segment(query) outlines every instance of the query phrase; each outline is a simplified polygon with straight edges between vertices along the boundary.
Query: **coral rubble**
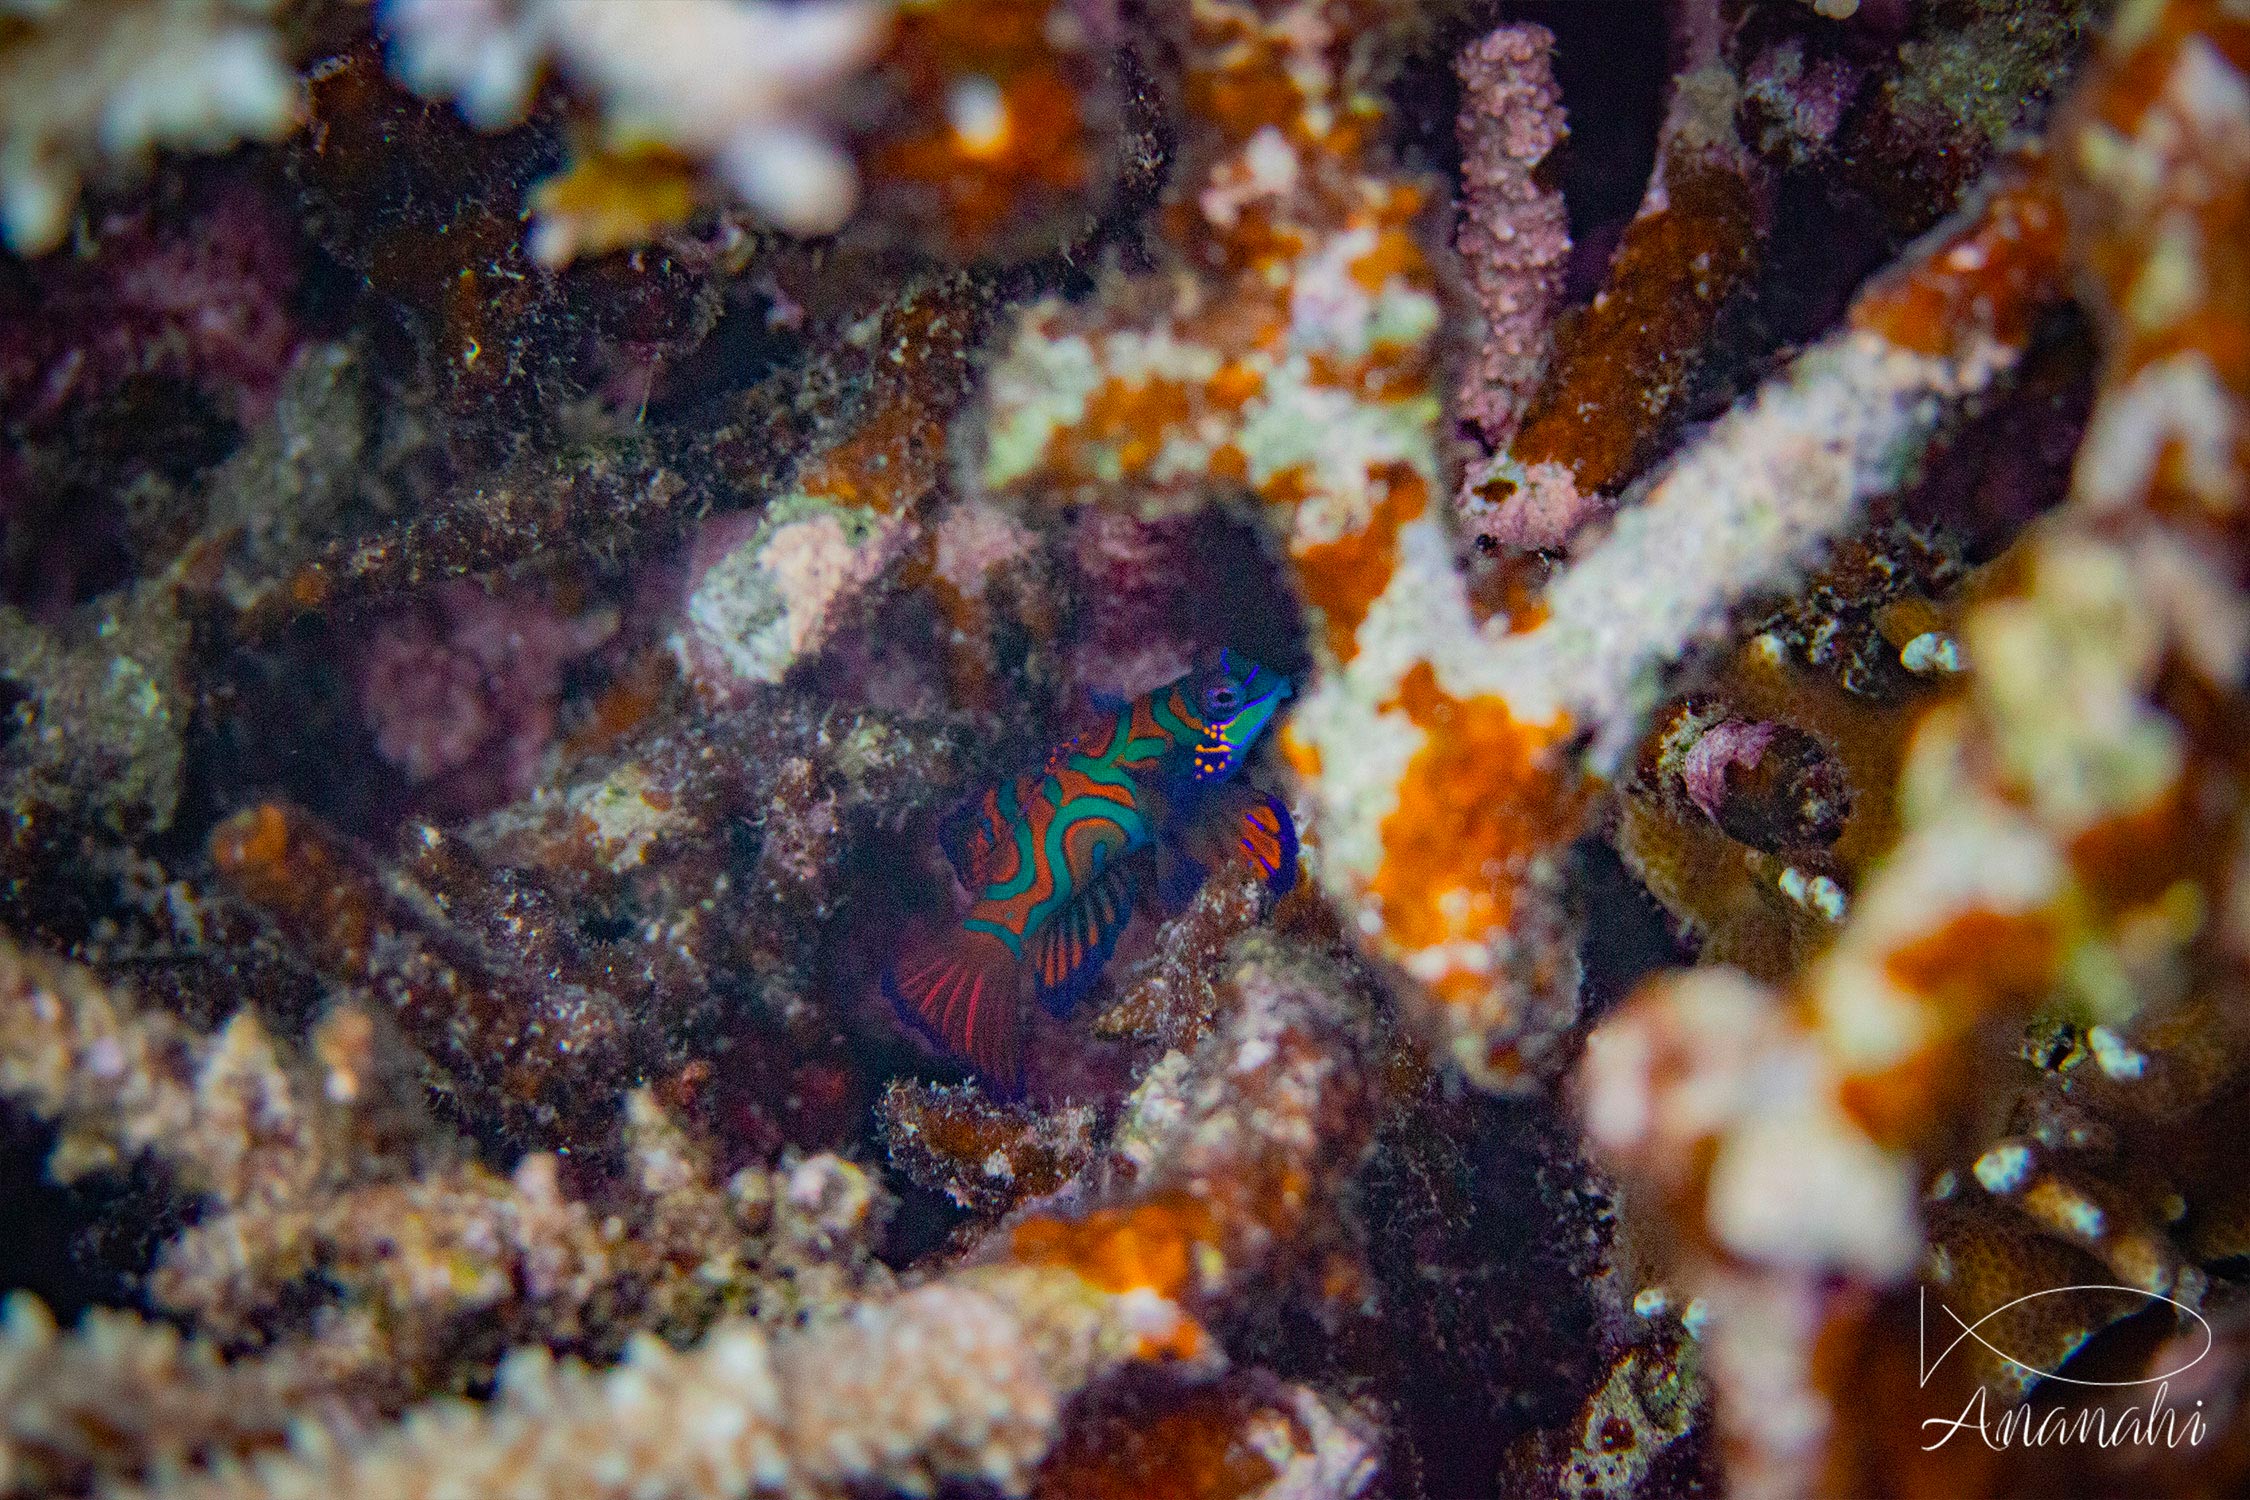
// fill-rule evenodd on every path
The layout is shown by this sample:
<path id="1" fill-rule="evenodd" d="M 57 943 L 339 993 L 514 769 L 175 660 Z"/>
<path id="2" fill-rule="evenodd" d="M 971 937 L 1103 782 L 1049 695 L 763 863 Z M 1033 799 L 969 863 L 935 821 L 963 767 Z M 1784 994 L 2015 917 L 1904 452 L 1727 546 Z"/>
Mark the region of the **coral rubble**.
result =
<path id="1" fill-rule="evenodd" d="M 541 1495 L 1455 1500 L 1469 1495 L 2222 1494 L 2250 1484 L 2250 1201 L 2233 1151 L 2250 1114 L 2250 17 L 2239 0 L 1487 0 L 1435 8 L 1383 0 L 0 0 L 0 1496 Z M 964 800 L 1225 646 L 1295 683 L 1268 768 L 1303 836 L 1294 884 L 1213 842 L 1101 851 L 1100 972 L 1022 1021 L 1019 1077 L 932 1048 L 883 983 L 909 934 L 958 905 Z"/>

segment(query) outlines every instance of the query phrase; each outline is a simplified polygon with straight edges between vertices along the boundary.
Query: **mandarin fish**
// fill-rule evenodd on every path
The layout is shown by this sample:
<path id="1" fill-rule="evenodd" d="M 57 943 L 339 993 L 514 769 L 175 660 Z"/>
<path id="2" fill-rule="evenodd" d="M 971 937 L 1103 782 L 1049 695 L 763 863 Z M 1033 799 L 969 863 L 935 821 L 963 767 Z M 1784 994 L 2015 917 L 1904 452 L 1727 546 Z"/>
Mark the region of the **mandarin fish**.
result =
<path id="1" fill-rule="evenodd" d="M 1296 875 L 1298 835 L 1283 802 L 1233 778 L 1292 691 L 1288 677 L 1223 651 L 1212 664 L 1116 709 L 1112 719 L 963 806 L 939 828 L 940 846 L 971 900 L 959 918 L 936 929 L 912 931 L 882 984 L 896 1009 L 946 1051 L 969 1062 L 1002 1091 L 1018 1089 L 1027 1004 L 1034 998 L 1059 1016 L 1090 988 L 1130 920 L 1149 860 L 1130 858 L 1149 851 L 1159 902 L 1175 908 L 1195 893 L 1213 865 L 1238 853 L 1248 858 L 1276 892 L 1288 890 Z"/>

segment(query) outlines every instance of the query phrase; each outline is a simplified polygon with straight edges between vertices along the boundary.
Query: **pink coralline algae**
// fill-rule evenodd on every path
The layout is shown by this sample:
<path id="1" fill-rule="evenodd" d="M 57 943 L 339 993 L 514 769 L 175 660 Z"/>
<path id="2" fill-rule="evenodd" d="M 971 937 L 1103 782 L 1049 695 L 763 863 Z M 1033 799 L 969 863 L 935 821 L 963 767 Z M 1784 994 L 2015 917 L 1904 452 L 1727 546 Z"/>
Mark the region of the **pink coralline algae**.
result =
<path id="1" fill-rule="evenodd" d="M 108 555 L 131 545 L 122 492 L 151 475 L 170 476 L 213 460 L 233 437 L 267 417 L 302 337 L 296 231 L 265 191 L 233 174 L 217 173 L 187 201 L 104 212 L 87 228 L 78 257 L 51 257 L 0 276 L 0 521 L 7 522 L 8 591 L 31 611 L 49 617 L 115 569 Z M 58 462 L 56 445 L 83 442 L 79 462 Z"/>
<path id="2" fill-rule="evenodd" d="M 39 265 L 26 299 L 30 307 L 0 323 L 0 422 L 11 428 L 46 427 L 67 410 L 107 399 L 128 379 L 157 376 L 198 387 L 228 415 L 248 425 L 268 409 L 301 333 L 290 304 L 299 277 L 288 227 L 273 207 L 251 188 L 225 184 L 186 214 L 114 213 L 93 229 L 87 254 L 77 259 Z"/>
<path id="3" fill-rule="evenodd" d="M 1568 136 L 1552 65 L 1553 34 L 1533 23 L 1501 27 L 1463 50 L 1456 63 L 1465 95 L 1458 130 L 1463 149 L 1461 219 L 1455 239 L 1486 326 L 1457 396 L 1456 415 L 1475 426 L 1489 447 L 1505 447 L 1544 363 L 1548 335 L 1562 299 L 1564 277 L 1571 246 L 1561 193 L 1541 184 L 1536 173 Z"/>
<path id="4" fill-rule="evenodd" d="M 753 517 L 724 517 L 700 528 L 689 557 L 690 584 L 674 649 L 683 671 L 702 691 L 721 700 L 738 699 L 753 687 L 778 681 L 796 661 L 808 658 L 836 631 L 843 606 L 900 556 L 913 532 L 903 517 L 860 517 L 849 512 L 814 511 L 778 522 Z"/>
<path id="5" fill-rule="evenodd" d="M 1195 647 L 1183 630 L 1188 612 L 1193 518 L 1147 520 L 1116 513 L 1092 512 L 1078 520 L 1072 530 L 1072 559 L 1086 598 L 1087 629 L 1073 656 L 1074 678 L 1088 691 L 1125 700 L 1184 675 L 1192 663 Z"/>
<path id="6" fill-rule="evenodd" d="M 564 668 L 599 647 L 615 628 L 615 615 L 604 611 L 573 618 L 537 596 L 493 593 L 477 583 L 462 581 L 438 586 L 405 610 L 374 623 L 356 661 L 357 702 L 381 759 L 406 778 L 419 805 L 444 814 L 472 813 L 512 801 L 531 789 L 556 729 Z"/>

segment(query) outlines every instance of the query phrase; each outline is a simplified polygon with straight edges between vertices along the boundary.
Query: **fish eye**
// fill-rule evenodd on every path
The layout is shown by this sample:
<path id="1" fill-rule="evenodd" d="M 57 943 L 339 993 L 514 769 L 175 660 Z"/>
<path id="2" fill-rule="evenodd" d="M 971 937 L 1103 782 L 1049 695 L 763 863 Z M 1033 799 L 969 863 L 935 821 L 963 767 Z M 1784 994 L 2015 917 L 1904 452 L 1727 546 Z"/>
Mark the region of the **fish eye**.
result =
<path id="1" fill-rule="evenodd" d="M 1211 714 L 1230 714 L 1241 707 L 1242 699 L 1240 691 L 1231 680 L 1223 680 L 1207 687 L 1203 695 L 1204 709 Z"/>

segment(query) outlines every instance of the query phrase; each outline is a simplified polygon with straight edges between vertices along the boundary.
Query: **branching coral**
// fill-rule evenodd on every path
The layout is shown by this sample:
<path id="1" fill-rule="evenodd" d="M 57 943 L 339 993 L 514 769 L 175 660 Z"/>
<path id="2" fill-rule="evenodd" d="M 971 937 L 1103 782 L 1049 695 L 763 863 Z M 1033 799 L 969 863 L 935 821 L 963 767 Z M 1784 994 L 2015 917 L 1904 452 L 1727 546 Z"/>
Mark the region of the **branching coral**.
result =
<path id="1" fill-rule="evenodd" d="M 1268 1377 L 1239 1374 L 1176 1391 L 1138 1392 L 1073 1425 L 1068 1439 L 1042 1467 L 1032 1493 L 1036 1500 L 1106 1500 L 1148 1493 L 1151 1486 L 1185 1500 L 1346 1500 L 1369 1490 L 1378 1475 L 1377 1457 L 1360 1415 L 1303 1386 L 1284 1386 Z"/>
<path id="2" fill-rule="evenodd" d="M 839 425 L 834 441 L 808 454 L 788 492 L 777 496 L 755 517 L 736 517 L 709 524 L 695 543 L 690 590 L 674 645 L 686 674 L 702 693 L 721 702 L 736 701 L 758 685 L 775 683 L 834 634 L 848 602 L 901 556 L 916 534 L 918 518 L 945 484 L 943 428 L 968 392 L 966 353 L 982 321 L 975 290 L 958 281 L 904 297 L 859 332 L 873 370 L 858 421 Z M 972 573 L 953 588 L 982 581 Z"/>
<path id="3" fill-rule="evenodd" d="M 852 839 L 883 809 L 899 815 L 928 803 L 968 766 L 972 748 L 957 728 L 839 706 L 818 692 L 765 688 L 751 710 L 692 720 L 625 694 L 626 732 L 566 756 L 531 796 L 464 829 L 458 843 L 469 857 L 461 879 L 448 879 L 450 905 L 469 914 L 497 905 L 503 915 L 524 906 L 503 940 L 534 965 L 582 974 L 590 991 L 611 994 L 630 1005 L 631 1028 L 644 1039 L 706 1025 L 727 992 L 744 993 L 807 1046 L 827 1046 L 839 1019 L 819 991 L 816 953 L 803 941 L 807 929 L 835 919 L 844 903 Z"/>
<path id="4" fill-rule="evenodd" d="M 863 127 L 858 145 L 869 199 L 859 233 L 887 224 L 891 235 L 958 259 L 1023 256 L 1079 236 L 1119 183 L 1147 172 L 1148 128 L 1118 75 L 1116 52 L 1125 32 L 1119 13 L 1064 0 L 916 0 L 899 6 L 891 35 L 873 71 L 883 101 Z"/>
<path id="5" fill-rule="evenodd" d="M 1200 1040 L 1223 1011 L 1222 974 L 1218 961 L 1235 940 L 1263 919 L 1270 902 L 1266 884 L 1253 869 L 1241 868 L 1216 872 L 1178 919 L 1165 925 L 1154 952 L 1119 978 L 1114 999 L 1094 1024 L 1099 1034 L 1151 1038 L 1173 1049 Z"/>
<path id="6" fill-rule="evenodd" d="M 1115 1304 L 1064 1272 L 999 1271 L 863 1304 L 841 1320 L 773 1337 L 746 1323 L 724 1323 L 686 1354 L 647 1340 L 607 1375 L 525 1353 L 504 1367 L 499 1394 L 483 1408 L 457 1404 L 423 1412 L 418 1421 L 357 1441 L 302 1437 L 285 1458 L 263 1459 L 246 1472 L 166 1489 L 178 1497 L 439 1494 L 460 1483 L 538 1493 L 635 1496 L 844 1496 L 863 1484 L 926 1490 L 945 1479 L 986 1480 L 1020 1493 L 1028 1467 L 1051 1440 L 1063 1397 L 1114 1361 L 1123 1335 Z"/>
<path id="7" fill-rule="evenodd" d="M 1321 1207 L 1354 1169 L 1367 1141 L 1365 1063 L 1371 1046 L 1364 989 L 1330 959 L 1287 952 L 1265 934 L 1252 934 L 1231 951 L 1230 1014 L 1191 1054 L 1174 1053 L 1151 1069 L 1128 1105 L 1096 1183 L 1096 1203 L 1084 1211 L 1034 1214 L 1016 1221 L 1008 1235 L 1009 1254 L 1020 1262 L 1068 1266 L 1121 1296 L 1149 1295 L 1194 1308 L 1277 1271 L 1276 1259 L 1307 1254 Z M 1191 1323 L 1166 1335 L 1185 1353 L 1200 1349 L 1204 1335 Z"/>
<path id="8" fill-rule="evenodd" d="M 1436 461 L 1431 355 L 1436 316 L 1425 263 L 1410 233 L 1419 191 L 1372 173 L 1365 135 L 1322 126 L 1365 64 L 1349 52 L 1284 62 L 1297 44 L 1218 6 L 1197 10 L 1204 86 L 1220 100 L 1258 100 L 1265 114 L 1215 119 L 1195 151 L 1202 173 L 1176 195 L 1200 213 L 1196 234 L 1238 249 L 1225 290 L 1178 286 L 1145 324 L 1157 285 L 1113 296 L 1119 327 L 1049 306 L 1028 314 L 993 384 L 986 480 L 1038 495 L 1091 496 L 1122 480 L 1133 498 L 1201 493 L 1207 474 L 1249 486 L 1274 508 L 1318 629 L 1323 669 L 1287 732 L 1292 756 L 1316 797 L 1323 883 L 1357 915 L 1373 944 L 1417 982 L 1449 1051 L 1479 1080 L 1522 1086 L 1549 1069 L 1577 1004 L 1568 926 L 1554 905 L 1558 855 L 1583 822 L 1586 789 L 1569 742 L 1591 733 L 1596 769 L 1614 764 L 1657 671 L 1724 623 L 1728 607 L 1784 578 L 1898 480 L 1951 404 L 1984 389 L 2020 355 L 2034 309 L 2052 296 L 2059 218 L 2044 197 L 2007 184 L 1863 299 L 1850 329 L 1813 351 L 1674 463 L 1609 537 L 1551 586 L 1539 610 L 1480 627 L 1456 568 L 1445 512 L 1429 503 Z M 1208 296 L 1227 308 L 1210 344 L 1182 325 Z"/>
<path id="9" fill-rule="evenodd" d="M 888 17 L 883 6 L 863 0 L 826 0 L 810 7 L 714 0 L 658 0 L 628 10 L 590 0 L 483 0 L 465 5 L 439 0 L 397 0 L 384 14 L 395 39 L 394 67 L 417 90 L 456 99 L 472 121 L 488 129 L 520 118 L 549 57 L 603 106 L 614 141 L 621 146 L 660 144 L 710 159 L 732 188 L 772 221 L 798 232 L 826 232 L 841 224 L 857 197 L 852 165 L 817 121 L 817 98 L 868 60 L 880 43 Z"/>
<path id="10" fill-rule="evenodd" d="M 695 1331 L 722 1309 L 748 1310 L 776 1322 L 842 1302 L 866 1280 L 865 1267 L 824 1260 L 835 1244 L 854 1243 L 879 1219 L 873 1188 L 863 1173 L 831 1156 L 791 1162 L 772 1174 L 746 1170 L 722 1186 L 645 1092 L 628 1100 L 627 1149 L 637 1191 L 594 1205 L 566 1193 L 555 1155 L 528 1154 L 506 1179 L 471 1161 L 429 1172 L 413 1180 L 370 1183 L 277 1209 L 208 1215 L 168 1244 L 149 1283 L 153 1297 L 213 1331 L 244 1337 L 314 1278 L 377 1323 L 384 1356 L 408 1371 L 440 1369 L 468 1327 L 600 1350 L 614 1344 L 620 1326 L 637 1325 L 677 1334 Z M 777 1273 L 785 1263 L 798 1275 L 786 1284 Z"/>
<path id="11" fill-rule="evenodd" d="M 628 1042 L 615 996 L 577 985 L 551 987 L 501 956 L 499 966 L 440 918 L 432 922 L 428 893 L 384 878 L 359 852 L 300 811 L 269 804 L 240 813 L 213 833 L 212 861 L 252 904 L 270 914 L 319 969 L 368 983 L 405 1030 L 479 1107 L 536 1139 L 600 1129 L 588 1119 L 608 1112 L 584 1092 L 590 1081 L 616 1067 Z"/>
<path id="12" fill-rule="evenodd" d="M 0 179 L 0 240 L 20 255 L 55 249 L 68 232 L 83 172 L 104 165 L 139 168 L 157 145 L 221 151 L 241 140 L 272 140 L 295 126 L 300 106 L 297 82 L 284 64 L 269 17 L 279 7 L 275 0 L 93 0 L 57 6 L 23 0 L 0 13 Z"/>
<path id="13" fill-rule="evenodd" d="M 1486 325 L 1473 368 L 1465 377 L 1455 403 L 1457 416 L 1475 425 L 1488 445 L 1505 446 L 1539 377 L 1553 320 L 1560 304 L 1570 241 L 1561 194 L 1540 185 L 1535 173 L 1568 135 L 1551 64 L 1552 33 L 1533 24 L 1502 27 L 1465 49 L 1456 63 L 1466 96 L 1458 129 L 1463 148 L 1463 214 L 1455 239 Z"/>
<path id="14" fill-rule="evenodd" d="M 1657 452 L 1680 417 L 1696 362 L 1724 305 L 1740 292 L 1754 270 L 1771 195 L 1766 173 L 1737 137 L 1733 121 L 1740 86 L 1719 55 L 1723 34 L 1716 7 L 1687 2 L 1675 8 L 1675 49 L 1683 64 L 1660 135 L 1657 164 L 1640 212 L 1623 232 L 1601 292 L 1552 334 L 1558 354 L 1506 433 L 1487 432 L 1497 451 L 1491 461 L 1472 465 L 1462 491 L 1463 515 L 1477 534 L 1503 549 L 1560 551 L 1603 514 Z"/>
<path id="15" fill-rule="evenodd" d="M 155 1151 L 186 1188 L 237 1203 L 285 1201 L 302 1196 L 336 1169 L 335 1112 L 319 1106 L 320 1091 L 309 1077 L 289 1071 L 268 1032 L 250 1015 L 239 1016 L 217 1035 L 198 1036 L 168 1016 L 121 1003 L 80 967 L 22 951 L 10 943 L 0 951 L 0 1024 L 6 1028 L 0 1051 L 0 1087 L 58 1125 L 60 1133 L 50 1167 L 64 1181 Z"/>
<path id="16" fill-rule="evenodd" d="M 183 1338 L 175 1328 L 116 1311 L 98 1311 L 67 1339 L 59 1336 L 53 1319 L 36 1299 L 21 1293 L 10 1298 L 0 1322 L 0 1435 L 0 1494 L 48 1493 L 77 1484 L 96 1471 L 124 1477 L 187 1466 L 220 1453 L 243 1453 L 282 1444 L 292 1423 L 308 1420 L 332 1384 L 314 1350 L 294 1360 L 275 1357 L 228 1366 L 214 1344 Z"/>
<path id="17" fill-rule="evenodd" d="M 206 1204 L 202 1217 L 164 1247 L 148 1283 L 154 1300 L 235 1342 L 288 1323 L 282 1309 L 318 1285 L 342 1304 L 317 1315 L 308 1334 L 226 1363 L 211 1346 L 108 1317 L 61 1343 L 34 1304 L 13 1313 L 6 1346 L 24 1380 L 44 1371 L 44 1397 L 12 1404 L 7 1432 L 17 1476 L 92 1466 L 113 1474 L 136 1473 L 166 1460 L 275 1445 L 290 1420 L 325 1406 L 343 1432 L 356 1420 L 438 1384 L 456 1363 L 477 1360 L 493 1333 L 609 1353 L 636 1327 L 689 1336 L 730 1310 L 778 1324 L 843 1305 L 883 1281 L 863 1252 L 882 1215 L 879 1191 L 858 1169 L 832 1156 L 805 1157 L 715 1183 L 706 1151 L 643 1091 L 627 1101 L 619 1180 L 590 1202 L 564 1184 L 556 1156 L 533 1152 L 503 1178 L 426 1131 L 380 1075 L 379 1034 L 365 1015 L 340 1011 L 324 1027 L 311 1060 L 279 1045 L 247 1014 L 206 1036 L 112 995 L 81 969 L 9 949 L 0 1032 L 0 1086 L 60 1127 L 52 1170 L 69 1178 L 150 1155 Z M 181 1384 L 171 1405 L 104 1426 L 103 1408 L 128 1399 L 119 1380 L 163 1367 Z"/>
<path id="18" fill-rule="evenodd" d="M 1342 972 L 1267 948 L 1243 955 L 1227 1027 L 1141 1092 L 1119 1151 L 1140 1173 L 1090 1210 L 1023 1220 L 1003 1239 L 997 1260 L 775 1337 L 746 1321 L 720 1322 L 684 1355 L 645 1340 L 606 1376 L 524 1352 L 503 1367 L 500 1394 L 488 1408 L 443 1407 L 390 1430 L 296 1426 L 287 1453 L 167 1494 L 412 1492 L 474 1476 L 533 1489 L 631 1483 L 635 1494 L 842 1494 L 851 1484 L 980 1477 L 1020 1493 L 1030 1465 L 1053 1440 L 1063 1398 L 1121 1359 L 1198 1354 L 1206 1338 L 1179 1306 L 1264 1272 L 1350 1166 L 1359 1110 L 1361 1023 Z M 686 1139 L 644 1100 L 636 1101 L 627 1145 L 646 1204 L 636 1224 L 599 1223 L 557 1191 L 552 1157 L 527 1157 L 511 1187 L 478 1170 L 345 1191 L 302 1217 L 263 1215 L 264 1228 L 298 1236 L 284 1260 L 317 1260 L 349 1286 L 396 1321 L 441 1319 L 498 1301 L 588 1313 L 598 1285 L 614 1289 L 686 1231 L 680 1287 L 718 1296 L 728 1275 L 705 1257 L 747 1236 L 741 1203 L 767 1204 L 785 1227 L 795 1212 L 848 1238 L 868 1214 L 846 1168 L 805 1163 L 747 1189 L 739 1177 L 720 1210 Z M 105 1324 L 60 1347 L 33 1322 L 13 1341 L 21 1359 L 65 1360 L 89 1393 L 25 1412 L 16 1440 L 56 1461 L 94 1459 L 129 1473 L 187 1441 L 156 1413 L 118 1451 L 92 1455 L 67 1430 L 100 1403 L 102 1349 L 119 1342 L 221 1389 L 255 1391 L 287 1378 L 298 1353 L 220 1364 L 205 1350 Z M 1364 1444 L 1307 1394 L 1305 1476 L 1313 1494 L 1353 1494 L 1367 1474 Z M 192 1441 L 237 1451 L 272 1445 L 273 1429 L 246 1405 L 233 1432 L 206 1429 Z M 205 1226 L 174 1246 L 191 1263 L 212 1240 L 255 1247 L 260 1236 Z M 107 1015 L 115 1006 L 78 971 L 55 969 L 52 983 Z M 237 1268 L 269 1288 L 291 1273 L 270 1264 Z M 156 1289 L 180 1288 L 177 1262 L 160 1271 Z M 661 1294 L 638 1316 L 666 1327 Z M 82 1114 L 109 1119 L 107 1100 L 80 1104 Z M 1300 1461 L 1275 1448 L 1273 1468 L 1292 1472 Z M 539 1325 L 548 1339 L 571 1332 L 548 1317 Z"/>
<path id="19" fill-rule="evenodd" d="M 1916 1193 L 1941 1168 L 1972 1165 L 1980 1189 L 2012 1203 L 2041 1231 L 2098 1257 L 2123 1285 L 2195 1299 L 2202 1274 L 2183 1267 L 2157 1212 L 2119 1184 L 2053 1170 L 2037 1141 L 1978 1139 L 1973 1106 L 2001 1064 L 1994 1044 L 2040 1008 L 2090 1026 L 2086 1063 L 2129 1096 L 2192 991 L 2235 992 L 2241 953 L 2226 925 L 2183 915 L 2232 909 L 2241 789 L 2229 693 L 2241 678 L 2240 598 L 2212 574 L 2238 552 L 2230 520 L 2245 498 L 2245 382 L 2232 332 L 2249 316 L 2240 264 L 2244 165 L 2250 162 L 2250 33 L 2221 7 L 2174 3 L 2140 14 L 2069 109 L 2052 168 L 2079 278 L 2103 317 L 2104 381 L 2066 508 L 2029 532 L 1961 619 L 1967 686 L 1921 718 L 1899 773 L 1900 840 L 1871 874 L 1834 946 L 1801 973 L 1786 1005 L 1720 970 L 1670 980 L 1596 1035 L 1588 1061 L 1589 1127 L 1717 1259 L 1700 1273 L 1720 1312 L 1719 1367 L 1746 1482 L 1793 1490 L 1818 1473 L 1849 1484 L 1850 1442 L 1813 1363 L 1812 1341 L 1864 1336 L 1868 1306 L 1815 1280 L 1824 1272 L 1880 1287 L 1915 1268 L 1922 1241 Z M 1795 1369 L 1803 1382 L 1786 1407 L 1759 1407 L 1741 1382 L 1759 1365 Z M 1934 1279 L 1947 1286 L 1970 1258 L 1956 1229 Z M 2225 1024 L 2211 1028 L 2217 1068 L 2236 1067 Z M 2093 1139 L 2050 1124 L 2041 1135 L 2054 1146 Z"/>
<path id="20" fill-rule="evenodd" d="M 972 1085 L 953 1088 L 893 1083 L 878 1106 L 890 1157 L 917 1184 L 942 1190 L 960 1206 L 991 1214 L 1058 1190 L 1093 1158 L 1094 1111 L 1081 1105 L 1042 1115 L 1020 1106 L 1009 1107 L 983 1098 Z"/>

